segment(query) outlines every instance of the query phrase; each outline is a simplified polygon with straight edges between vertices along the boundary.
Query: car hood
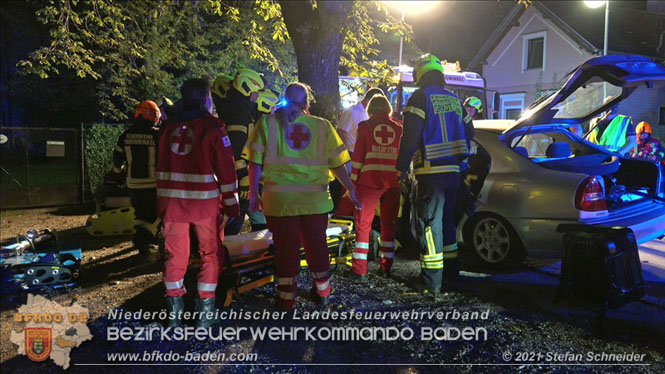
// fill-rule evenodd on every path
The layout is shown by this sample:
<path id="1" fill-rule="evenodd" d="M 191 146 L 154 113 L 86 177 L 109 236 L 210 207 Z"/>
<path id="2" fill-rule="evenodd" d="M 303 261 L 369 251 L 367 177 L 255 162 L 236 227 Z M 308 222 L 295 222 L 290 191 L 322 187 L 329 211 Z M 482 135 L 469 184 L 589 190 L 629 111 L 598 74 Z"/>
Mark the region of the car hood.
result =
<path id="1" fill-rule="evenodd" d="M 539 103 L 533 104 L 518 118 L 514 126 L 504 131 L 506 133 L 526 127 L 550 124 L 554 122 L 561 123 L 580 123 L 595 117 L 609 108 L 615 106 L 627 97 L 639 86 L 646 86 L 661 85 L 665 84 L 665 66 L 649 58 L 635 55 L 610 55 L 590 59 L 575 69 L 568 80 L 558 91 Z M 575 118 L 553 118 L 558 110 L 556 106 L 562 103 L 576 90 L 587 83 L 604 81 L 622 88 L 622 94 L 583 117 Z"/>

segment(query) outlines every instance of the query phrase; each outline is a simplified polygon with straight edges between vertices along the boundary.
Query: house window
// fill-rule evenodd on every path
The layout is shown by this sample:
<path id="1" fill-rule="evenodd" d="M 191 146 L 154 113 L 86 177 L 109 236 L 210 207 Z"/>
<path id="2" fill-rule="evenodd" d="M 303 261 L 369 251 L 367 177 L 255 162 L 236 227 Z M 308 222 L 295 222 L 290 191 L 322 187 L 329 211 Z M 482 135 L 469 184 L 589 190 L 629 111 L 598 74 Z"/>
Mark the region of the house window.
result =
<path id="1" fill-rule="evenodd" d="M 501 119 L 515 119 L 524 111 L 524 105 L 525 93 L 513 93 L 511 94 L 500 94 L 501 108 Z"/>
<path id="2" fill-rule="evenodd" d="M 519 116 L 521 112 L 521 109 L 514 108 L 516 109 L 506 109 L 505 114 L 505 119 L 517 119 Z"/>
<path id="3" fill-rule="evenodd" d="M 661 126 L 665 126 L 665 107 L 660 107 L 659 110 L 659 119 L 658 124 Z"/>
<path id="4" fill-rule="evenodd" d="M 525 71 L 529 69 L 540 69 L 545 70 L 546 52 L 546 32 L 540 32 L 524 35 L 523 36 L 523 47 L 522 70 Z"/>

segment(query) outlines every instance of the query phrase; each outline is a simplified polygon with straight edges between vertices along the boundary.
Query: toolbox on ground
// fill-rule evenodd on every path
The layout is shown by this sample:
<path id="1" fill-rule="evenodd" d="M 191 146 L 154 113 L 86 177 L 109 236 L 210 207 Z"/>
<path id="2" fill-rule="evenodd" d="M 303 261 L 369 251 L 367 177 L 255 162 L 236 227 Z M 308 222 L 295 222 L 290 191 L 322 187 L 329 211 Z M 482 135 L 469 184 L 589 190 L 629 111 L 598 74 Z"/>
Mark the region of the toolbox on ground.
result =
<path id="1" fill-rule="evenodd" d="M 637 245 L 633 231 L 629 228 L 617 227 L 603 227 L 583 225 L 561 225 L 558 230 L 564 232 L 560 288 L 559 295 L 564 297 L 573 298 L 603 309 L 615 308 L 640 299 L 645 295 L 641 264 Z"/>

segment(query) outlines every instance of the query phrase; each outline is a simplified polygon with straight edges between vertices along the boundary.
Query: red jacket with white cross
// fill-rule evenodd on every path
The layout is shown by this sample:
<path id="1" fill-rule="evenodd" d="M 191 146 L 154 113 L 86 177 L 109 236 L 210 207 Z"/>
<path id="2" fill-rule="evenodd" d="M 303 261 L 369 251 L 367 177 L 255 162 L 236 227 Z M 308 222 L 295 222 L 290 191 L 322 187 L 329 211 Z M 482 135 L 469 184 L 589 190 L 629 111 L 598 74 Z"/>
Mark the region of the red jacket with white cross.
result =
<path id="1" fill-rule="evenodd" d="M 158 214 L 164 221 L 181 222 L 194 222 L 220 215 L 220 202 L 226 215 L 232 217 L 239 217 L 239 208 L 233 151 L 222 121 L 201 110 L 198 116 L 186 121 L 168 124 L 162 131 L 157 166 L 157 180 Z"/>
<path id="2" fill-rule="evenodd" d="M 364 185 L 377 188 L 392 188 L 399 187 L 398 172 L 395 167 L 402 135 L 402 126 L 391 120 L 386 113 L 375 113 L 371 118 L 359 124 L 355 148 L 351 158 L 352 164 L 352 173 L 351 178 L 355 185 Z"/>

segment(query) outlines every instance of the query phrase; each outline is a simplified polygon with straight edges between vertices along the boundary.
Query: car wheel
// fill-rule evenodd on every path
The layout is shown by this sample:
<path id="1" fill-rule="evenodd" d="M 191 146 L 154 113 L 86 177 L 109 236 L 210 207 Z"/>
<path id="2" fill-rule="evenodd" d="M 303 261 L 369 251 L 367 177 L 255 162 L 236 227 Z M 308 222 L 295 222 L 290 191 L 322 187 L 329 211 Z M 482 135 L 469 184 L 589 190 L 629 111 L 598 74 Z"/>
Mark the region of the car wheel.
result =
<path id="1" fill-rule="evenodd" d="M 523 252 L 521 247 L 521 243 L 517 235 L 511 226 L 503 219 L 497 216 L 488 216 L 486 215 L 473 220 L 471 223 L 469 232 L 470 236 L 468 242 L 477 256 L 485 263 L 492 266 L 502 266 L 515 263 L 521 256 Z"/>

